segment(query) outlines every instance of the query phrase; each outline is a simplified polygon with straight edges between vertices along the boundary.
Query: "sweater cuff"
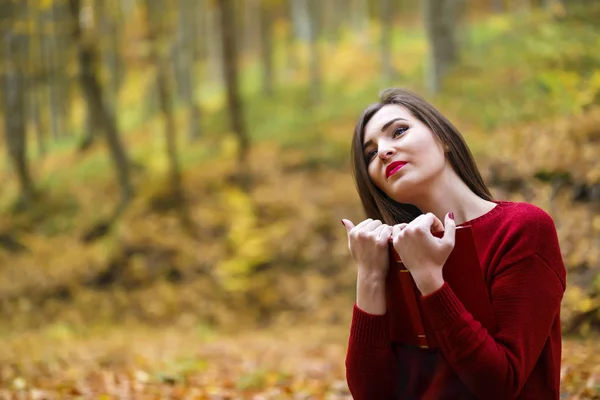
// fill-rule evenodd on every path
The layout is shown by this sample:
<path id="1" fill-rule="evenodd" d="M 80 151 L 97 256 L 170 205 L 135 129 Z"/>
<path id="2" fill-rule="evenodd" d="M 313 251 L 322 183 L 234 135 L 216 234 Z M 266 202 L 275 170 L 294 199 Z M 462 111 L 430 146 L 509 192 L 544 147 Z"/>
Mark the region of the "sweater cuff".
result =
<path id="1" fill-rule="evenodd" d="M 354 341 L 368 344 L 377 348 L 384 348 L 390 346 L 390 342 L 388 318 L 386 314 L 380 315 L 376 315 L 368 313 L 359 308 L 355 302 L 353 309 L 353 313 L 351 329 L 351 337 Z"/>
<path id="2" fill-rule="evenodd" d="M 447 282 L 445 282 L 443 286 L 436 291 L 425 296 L 421 296 L 421 302 L 429 319 L 432 328 L 437 331 L 441 330 L 455 321 L 464 319 L 464 315 L 467 311 L 461 301 L 455 294 Z"/>

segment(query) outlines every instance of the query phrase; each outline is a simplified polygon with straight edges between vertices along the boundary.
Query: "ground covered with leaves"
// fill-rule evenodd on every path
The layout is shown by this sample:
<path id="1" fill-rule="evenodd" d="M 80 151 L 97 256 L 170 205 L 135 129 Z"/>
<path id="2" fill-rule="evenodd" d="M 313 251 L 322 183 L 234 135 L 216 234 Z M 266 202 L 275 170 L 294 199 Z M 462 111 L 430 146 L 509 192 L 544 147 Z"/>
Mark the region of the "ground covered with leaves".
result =
<path id="1" fill-rule="evenodd" d="M 265 330 L 240 333 L 228 332 L 219 333 L 202 326 L 152 329 L 133 326 L 126 329 L 104 329 L 73 332 L 64 327 L 54 326 L 41 332 L 15 335 L 3 338 L 3 349 L 0 353 L 0 399 L 182 399 L 206 400 L 245 399 L 259 400 L 276 399 L 351 399 L 345 379 L 344 360 L 347 343 L 348 327 L 345 323 L 329 325 L 304 324 L 296 327 L 275 327 Z M 564 339 L 561 381 L 564 399 L 600 399 L 600 341 Z"/>

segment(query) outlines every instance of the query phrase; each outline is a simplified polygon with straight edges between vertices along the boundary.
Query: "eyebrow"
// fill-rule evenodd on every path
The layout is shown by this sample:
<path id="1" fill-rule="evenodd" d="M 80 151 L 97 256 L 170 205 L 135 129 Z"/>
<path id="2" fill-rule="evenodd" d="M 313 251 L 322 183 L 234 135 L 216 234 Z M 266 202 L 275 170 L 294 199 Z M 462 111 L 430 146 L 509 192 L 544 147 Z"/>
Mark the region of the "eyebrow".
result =
<path id="1" fill-rule="evenodd" d="M 406 119 L 399 117 L 391 120 L 384 124 L 381 129 L 381 132 L 383 132 L 391 125 L 395 122 L 399 120 L 402 120 L 407 121 Z M 375 143 L 373 141 L 371 138 L 370 140 L 366 142 L 363 146 L 363 151 L 369 146 Z"/>

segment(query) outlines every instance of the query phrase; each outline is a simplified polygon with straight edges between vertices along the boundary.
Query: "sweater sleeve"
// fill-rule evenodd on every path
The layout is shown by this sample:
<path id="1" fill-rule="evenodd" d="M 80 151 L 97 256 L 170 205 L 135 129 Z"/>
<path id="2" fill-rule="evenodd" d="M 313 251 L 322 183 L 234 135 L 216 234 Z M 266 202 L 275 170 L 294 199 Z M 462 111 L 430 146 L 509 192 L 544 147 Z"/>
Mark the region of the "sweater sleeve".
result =
<path id="1" fill-rule="evenodd" d="M 493 336 L 474 319 L 454 293 L 447 283 L 435 292 L 421 298 L 424 308 L 439 341 L 440 350 L 455 372 L 477 398 L 494 399 L 513 399 L 518 395 L 537 361 L 548 338 L 553 322 L 559 311 L 564 289 L 563 281 L 540 255 L 536 253 L 503 269 L 502 273 L 495 277 L 491 289 L 491 299 L 498 330 Z"/>
<path id="2" fill-rule="evenodd" d="M 354 400 L 365 400 L 378 399 L 385 400 L 394 398 L 396 389 L 394 384 L 395 372 L 397 367 L 389 336 L 389 326 L 387 314 L 383 315 L 375 315 L 367 313 L 354 304 L 348 347 L 345 361 L 346 367 L 346 377 L 349 388 Z"/>

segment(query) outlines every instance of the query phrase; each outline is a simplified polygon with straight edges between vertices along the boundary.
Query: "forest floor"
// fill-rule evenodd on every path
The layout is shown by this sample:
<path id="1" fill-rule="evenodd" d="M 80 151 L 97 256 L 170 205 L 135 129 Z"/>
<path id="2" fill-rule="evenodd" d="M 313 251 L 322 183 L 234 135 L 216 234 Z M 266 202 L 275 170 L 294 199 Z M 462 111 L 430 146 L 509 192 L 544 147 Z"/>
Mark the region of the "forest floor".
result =
<path id="1" fill-rule="evenodd" d="M 203 327 L 155 329 L 136 327 L 105 329 L 75 333 L 60 327 L 55 327 L 47 331 L 2 338 L 3 349 L 0 353 L 0 399 L 7 399 L 77 399 L 214 399 L 329 399 L 351 399 L 345 379 L 344 360 L 348 335 L 348 324 L 322 325 L 303 324 L 291 327 L 272 327 L 267 331 L 261 330 L 221 333 Z M 600 340 L 565 339 L 563 343 L 563 360 L 561 373 L 562 399 L 600 399 Z"/>

